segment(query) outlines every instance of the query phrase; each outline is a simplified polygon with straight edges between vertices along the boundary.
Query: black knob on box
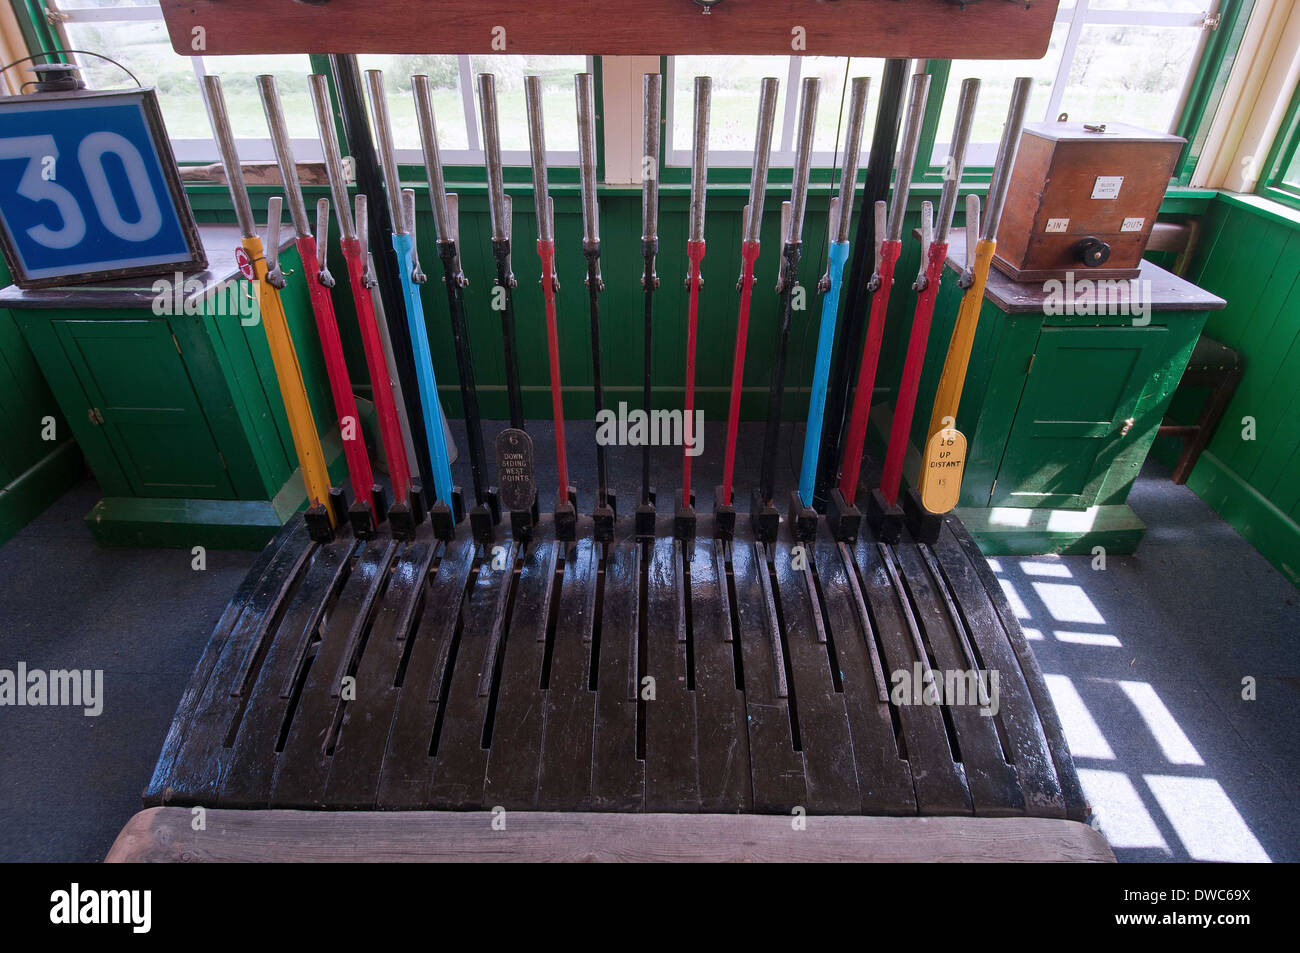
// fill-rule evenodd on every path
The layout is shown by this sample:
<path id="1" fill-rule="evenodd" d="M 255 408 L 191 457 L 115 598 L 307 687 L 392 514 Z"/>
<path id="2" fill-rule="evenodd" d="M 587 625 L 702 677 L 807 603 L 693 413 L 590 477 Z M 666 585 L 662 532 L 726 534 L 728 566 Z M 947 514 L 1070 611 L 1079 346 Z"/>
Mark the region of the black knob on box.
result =
<path id="1" fill-rule="evenodd" d="M 1105 264 L 1111 253 L 1110 245 L 1098 238 L 1091 236 L 1082 239 L 1074 246 L 1075 257 L 1086 266 L 1094 268 Z"/>
<path id="2" fill-rule="evenodd" d="M 1078 243 L 1074 247 L 1074 256 L 1089 268 L 1099 268 L 1110 259 L 1110 245 L 1089 234 L 1087 238 L 1080 238 Z"/>

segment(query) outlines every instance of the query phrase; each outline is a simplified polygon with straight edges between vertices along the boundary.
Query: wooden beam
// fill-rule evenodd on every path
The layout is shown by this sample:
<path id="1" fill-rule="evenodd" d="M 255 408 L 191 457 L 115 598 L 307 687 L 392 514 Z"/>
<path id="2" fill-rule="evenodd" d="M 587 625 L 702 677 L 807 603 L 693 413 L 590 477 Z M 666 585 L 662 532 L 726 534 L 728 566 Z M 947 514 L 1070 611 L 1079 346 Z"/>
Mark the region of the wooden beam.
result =
<path id="1" fill-rule="evenodd" d="M 569 0 L 559 3 L 530 0 L 332 0 L 310 4 L 286 0 L 161 0 L 174 49 L 181 55 L 279 53 L 384 53 L 659 55 L 664 54 L 792 54 L 874 57 L 1027 59 L 1045 55 L 1059 0 L 1024 3 L 983 3 L 962 7 L 945 0 L 846 0 L 834 4 L 801 0 L 725 0 L 707 12 L 691 0 Z"/>
<path id="2" fill-rule="evenodd" d="M 1007 862 L 1012 861 L 1113 862 L 1113 854 L 1100 833 L 1079 822 L 1038 818 L 808 816 L 798 819 L 805 829 L 797 829 L 792 817 L 769 815 L 711 815 L 509 812 L 342 812 L 205 810 L 205 831 L 192 830 L 195 814 L 190 808 L 152 808 L 135 815 L 121 832 L 106 857 L 107 862 L 464 862 L 468 861 L 579 862 L 599 861 L 736 862 Z"/>

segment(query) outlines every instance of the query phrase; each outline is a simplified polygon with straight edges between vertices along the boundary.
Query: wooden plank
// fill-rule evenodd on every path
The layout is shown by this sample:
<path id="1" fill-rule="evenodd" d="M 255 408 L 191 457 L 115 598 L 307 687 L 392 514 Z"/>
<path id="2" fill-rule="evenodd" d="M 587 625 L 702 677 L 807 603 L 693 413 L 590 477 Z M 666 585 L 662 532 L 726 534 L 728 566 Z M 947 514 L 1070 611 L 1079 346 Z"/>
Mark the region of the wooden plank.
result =
<path id="1" fill-rule="evenodd" d="M 978 815 L 1005 816 L 1024 813 L 1025 805 L 1014 767 L 1005 759 L 995 719 L 985 716 L 977 689 L 957 703 L 956 690 L 969 691 L 968 673 L 974 678 L 978 662 L 962 644 L 945 605 L 942 592 L 932 579 L 916 544 L 905 535 L 905 541 L 893 548 L 926 647 L 942 705 L 956 736 L 973 808 Z M 951 680 L 954 691 L 950 697 L 947 687 Z"/>
<path id="2" fill-rule="evenodd" d="M 276 556 L 292 539 L 296 546 L 304 547 L 310 544 L 302 519 L 296 517 L 287 522 L 256 558 L 218 620 L 181 699 L 171 722 L 152 776 L 142 796 L 147 807 L 164 803 L 168 800 L 177 758 L 211 674 L 250 598 L 268 572 Z"/>
<path id="3" fill-rule="evenodd" d="M 839 667 L 844 701 L 855 758 L 863 814 L 915 814 L 917 805 L 909 763 L 899 756 L 885 685 L 873 634 L 863 626 L 855 600 L 856 577 L 850 579 L 838 547 L 824 521 L 820 525 L 813 558 L 825 604 L 827 637 L 831 640 Z"/>
<path id="4" fill-rule="evenodd" d="M 753 811 L 789 814 L 794 808 L 807 805 L 807 792 L 804 777 L 803 755 L 795 750 L 786 699 L 778 695 L 777 662 L 773 653 L 772 625 L 759 577 L 764 568 L 756 558 L 753 539 L 745 520 L 739 523 L 734 541 L 730 546 L 730 561 L 735 591 L 738 630 L 735 634 L 741 641 L 745 704 L 747 717 Z"/>
<path id="5" fill-rule="evenodd" d="M 999 671 L 999 709 L 997 717 L 1003 728 L 1005 750 L 1015 767 L 1028 814 L 1046 817 L 1065 817 L 1065 803 L 1045 733 L 1031 694 L 1008 636 L 984 586 L 948 525 L 941 533 L 939 541 L 930 550 L 945 586 L 951 593 L 962 624 L 982 665 Z"/>
<path id="6" fill-rule="evenodd" d="M 508 621 L 491 743 L 485 780 L 484 805 L 529 810 L 536 807 L 544 717 L 544 697 L 540 687 L 556 562 L 557 550 L 548 532 L 529 544 L 523 558 L 512 615 Z"/>
<path id="7" fill-rule="evenodd" d="M 348 537 L 320 547 L 289 604 L 254 681 L 246 691 L 245 710 L 235 738 L 230 763 L 221 784 L 219 805 L 234 808 L 259 808 L 268 806 L 278 755 L 278 748 L 289 712 L 298 700 L 297 691 L 325 610 L 342 587 L 350 571 L 355 540 Z"/>
<path id="8" fill-rule="evenodd" d="M 980 580 L 1002 623 L 1008 641 L 1014 652 L 1042 725 L 1065 803 L 1067 818 L 1082 821 L 1088 820 L 1090 812 L 1079 781 L 1060 721 L 1040 669 L 1001 587 L 975 542 L 958 519 L 947 520 L 948 527 Z"/>
<path id="9" fill-rule="evenodd" d="M 592 541 L 590 517 L 579 517 L 577 530 L 578 542 L 567 545 L 551 651 L 551 664 L 544 699 L 544 721 L 538 793 L 538 809 L 582 809 L 590 807 L 595 709 L 595 693 L 589 689 L 592 633 L 601 545 Z"/>
<path id="10" fill-rule="evenodd" d="M 811 547 L 800 545 L 798 558 L 802 568 L 795 567 L 792 547 L 784 533 L 772 548 L 776 588 L 779 595 L 785 650 L 789 653 L 791 702 L 797 709 L 808 798 L 806 808 L 810 814 L 850 814 L 861 809 L 854 752 L 843 695 L 836 690 L 830 666 L 825 627 L 814 591 L 809 591 Z"/>
<path id="11" fill-rule="evenodd" d="M 645 783 L 645 763 L 637 758 L 637 679 L 642 547 L 634 540 L 631 519 L 619 524 L 615 542 L 609 548 L 606 563 L 601 635 L 597 665 L 597 694 L 593 746 L 592 805 L 595 810 L 616 811 L 641 811 L 644 807 Z"/>
<path id="12" fill-rule="evenodd" d="M 483 553 L 479 572 L 467 599 L 461 633 L 447 662 L 449 674 L 444 675 L 439 726 L 436 730 L 433 773 L 427 803 L 438 809 L 468 810 L 478 808 L 482 802 L 488 754 L 482 742 L 490 694 L 491 678 L 510 592 L 517 544 L 511 541 L 506 544 L 505 565 L 495 564 L 491 550 Z"/>
<path id="13" fill-rule="evenodd" d="M 385 0 L 309 7 L 286 0 L 163 0 L 162 7 L 175 51 L 192 56 L 193 29 L 204 27 L 209 54 L 298 53 L 336 53 L 343 37 L 348 51 L 359 53 L 412 53 L 493 54 L 500 37 L 509 53 L 623 55 L 675 53 L 684 54 L 789 55 L 793 24 L 806 30 L 806 50 L 827 56 L 942 58 L 1041 58 L 1046 52 L 1058 3 L 1054 0 L 1023 4 L 982 4 L 979 12 L 958 10 L 947 0 L 915 0 L 903 6 L 892 0 L 859 0 L 851 4 L 824 4 L 813 11 L 787 0 L 748 0 L 743 4 L 722 4 L 705 15 L 650 0 L 626 0 L 615 9 L 595 0 L 569 0 L 561 19 L 553 5 L 510 0 L 489 4 L 467 0 L 439 3 L 436 17 L 428 4 L 417 14 L 408 0 Z"/>
<path id="14" fill-rule="evenodd" d="M 461 534 L 444 551 L 443 563 L 452 566 L 452 571 L 437 573 L 430 582 L 423 612 L 414 635 L 401 685 L 381 771 L 376 801 L 388 809 L 411 809 L 423 806 L 433 769 L 433 760 L 430 751 L 438 709 L 438 697 L 449 646 L 459 626 L 467 590 L 477 575 L 476 546 L 468 534 Z"/>
<path id="15" fill-rule="evenodd" d="M 691 683 L 688 635 L 686 627 L 682 545 L 670 536 L 661 535 L 655 539 L 649 553 L 646 599 L 647 675 L 653 679 L 653 696 L 645 703 L 645 807 L 647 811 L 700 811 L 695 695 Z"/>
<path id="16" fill-rule="evenodd" d="M 394 560 L 382 602 L 377 607 L 368 640 L 356 674 L 356 698 L 346 706 L 326 787 L 326 801 L 334 809 L 364 809 L 377 806 L 376 793 L 391 724 L 399 693 L 398 684 L 419 616 L 426 607 L 427 580 L 436 554 L 447 552 L 445 547 L 433 538 L 431 530 L 423 528 L 418 540 L 403 547 Z M 457 573 L 460 563 L 473 558 L 467 547 L 452 547 L 447 554 L 447 566 L 440 560 L 436 572 Z"/>
<path id="17" fill-rule="evenodd" d="M 206 831 L 192 831 L 190 812 L 177 808 L 154 808 L 135 815 L 118 836 L 106 858 L 107 862 L 274 862 L 660 861 L 751 862 L 1113 862 L 1115 857 L 1100 834 L 1082 823 L 1041 818 L 915 818 L 829 817 L 809 819 L 805 830 L 795 831 L 787 818 L 752 815 L 708 815 L 521 812 L 510 816 L 504 830 L 494 828 L 492 815 L 482 812 L 388 812 L 208 811 Z"/>
<path id="18" fill-rule="evenodd" d="M 744 691 L 738 687 L 734 658 L 735 642 L 733 636 L 722 543 L 713 539 L 710 521 L 705 518 L 692 548 L 688 596 L 690 600 L 695 666 L 695 700 L 697 716 L 697 750 L 701 812 L 741 812 L 751 810 L 752 800 Z"/>
<path id="19" fill-rule="evenodd" d="M 884 656 L 881 661 L 887 685 L 891 692 L 891 705 L 902 726 L 906 756 L 911 765 L 918 810 L 924 814 L 950 815 L 971 813 L 972 808 L 961 766 L 954 761 L 942 715 L 936 707 L 917 704 L 895 704 L 893 700 L 894 674 L 910 678 L 913 663 L 919 660 L 916 644 L 919 637 L 904 593 L 899 592 L 875 541 L 861 538 L 852 554 L 862 583 L 862 594 L 869 606 Z"/>
<path id="20" fill-rule="evenodd" d="M 286 545 L 275 553 L 266 571 L 244 603 L 244 607 L 214 662 L 180 749 L 172 765 L 162 799 L 165 803 L 212 804 L 220 787 L 219 777 L 229 757 L 229 734 L 240 708 L 240 697 L 231 694 L 230 686 L 248 654 L 256 652 L 271 632 L 279 610 L 285 602 L 316 547 L 308 540 L 305 524 L 298 524 Z"/>
<path id="21" fill-rule="evenodd" d="M 398 544 L 390 540 L 375 540 L 364 543 L 347 581 L 328 614 L 287 737 L 272 786 L 271 805 L 278 807 L 319 807 L 325 804 L 324 797 L 336 734 L 347 700 L 342 682 L 365 641 L 373 607 L 381 591 Z"/>

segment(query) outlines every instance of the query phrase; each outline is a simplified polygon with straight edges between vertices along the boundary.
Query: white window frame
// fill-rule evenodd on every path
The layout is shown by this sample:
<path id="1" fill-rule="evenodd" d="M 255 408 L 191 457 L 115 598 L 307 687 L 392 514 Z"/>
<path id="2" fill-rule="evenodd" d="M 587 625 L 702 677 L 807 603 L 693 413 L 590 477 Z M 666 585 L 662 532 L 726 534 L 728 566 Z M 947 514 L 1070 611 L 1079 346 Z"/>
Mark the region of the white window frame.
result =
<path id="1" fill-rule="evenodd" d="M 1061 59 L 1048 102 L 1044 111 L 1044 121 L 1053 119 L 1058 115 L 1081 34 L 1085 26 L 1094 25 L 1180 27 L 1207 29 L 1206 23 L 1216 6 L 1216 0 L 1203 0 L 1205 9 L 1200 14 L 1163 11 L 1102 10 L 1089 8 L 1090 0 L 1075 0 L 1074 7 L 1058 8 L 1055 23 L 1069 25 Z M 1195 62 L 1189 67 L 1195 69 Z"/>

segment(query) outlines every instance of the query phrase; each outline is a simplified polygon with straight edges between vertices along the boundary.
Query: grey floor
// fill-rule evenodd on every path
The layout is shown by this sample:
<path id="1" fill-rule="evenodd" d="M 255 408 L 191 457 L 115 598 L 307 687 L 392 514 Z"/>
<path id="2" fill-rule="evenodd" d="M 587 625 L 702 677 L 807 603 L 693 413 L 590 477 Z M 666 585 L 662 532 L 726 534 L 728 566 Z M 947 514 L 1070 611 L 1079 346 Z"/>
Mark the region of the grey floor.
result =
<path id="1" fill-rule="evenodd" d="M 1171 484 L 1158 464 L 1148 463 L 1129 500 L 1150 529 L 1136 556 L 1110 556 L 1103 571 L 1088 557 L 999 558 L 992 561 L 1045 671 L 1100 825 L 1121 860 L 1300 860 L 1300 794 L 1300 670 L 1295 643 L 1300 630 L 1300 593 L 1190 491 Z M 212 626 L 256 554 L 209 550 L 206 569 L 195 571 L 189 550 L 110 550 L 94 545 L 80 520 L 100 496 L 89 477 L 0 549 L 0 668 L 103 669 L 104 712 L 94 719 L 67 708 L 0 708 L 0 860 L 96 861 L 103 857 L 120 827 L 134 813 L 173 711 Z M 588 506 L 594 480 L 590 426 L 568 425 L 572 476 Z M 696 460 L 696 491 L 703 506 L 719 476 L 721 433 L 708 429 L 704 454 Z M 629 501 L 639 482 L 639 457 L 616 447 L 610 454 L 610 480 Z M 753 424 L 742 431 L 736 486 L 750 486 L 756 473 L 762 427 Z M 539 487 L 545 500 L 555 486 L 550 432 L 536 428 Z M 667 498 L 680 467 L 676 452 L 658 448 L 654 460 Z M 790 485 L 798 446 L 781 448 L 780 485 Z M 1243 679 L 1254 679 L 1256 700 L 1243 700 Z M 457 478 L 470 484 L 463 453 Z M 462 451 L 464 429 L 454 426 Z"/>

